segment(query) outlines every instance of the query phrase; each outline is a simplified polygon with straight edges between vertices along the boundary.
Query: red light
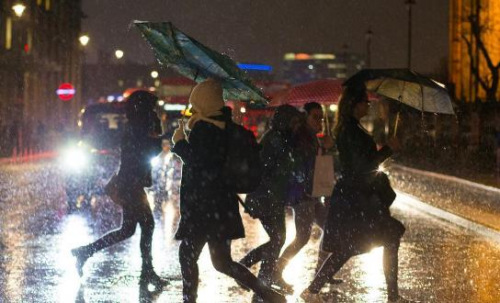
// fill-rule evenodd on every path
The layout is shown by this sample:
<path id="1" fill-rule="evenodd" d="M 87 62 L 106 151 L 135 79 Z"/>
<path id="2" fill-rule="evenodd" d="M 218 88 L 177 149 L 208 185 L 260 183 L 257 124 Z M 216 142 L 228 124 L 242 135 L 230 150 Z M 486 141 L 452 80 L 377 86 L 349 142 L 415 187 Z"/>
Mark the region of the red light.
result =
<path id="1" fill-rule="evenodd" d="M 25 53 L 29 53 L 30 49 L 30 48 L 29 44 L 25 44 L 24 47 L 24 51 Z"/>

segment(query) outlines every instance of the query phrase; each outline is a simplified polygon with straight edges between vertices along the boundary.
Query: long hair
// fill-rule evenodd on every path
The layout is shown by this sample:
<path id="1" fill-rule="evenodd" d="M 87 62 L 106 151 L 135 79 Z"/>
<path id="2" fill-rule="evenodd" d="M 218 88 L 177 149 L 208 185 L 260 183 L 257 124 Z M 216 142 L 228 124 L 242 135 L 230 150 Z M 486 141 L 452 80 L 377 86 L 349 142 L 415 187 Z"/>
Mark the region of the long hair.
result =
<path id="1" fill-rule="evenodd" d="M 363 82 L 359 83 L 353 83 L 343 87 L 343 91 L 338 104 L 338 108 L 336 116 L 336 123 L 334 129 L 334 134 L 336 138 L 340 132 L 344 127 L 347 122 L 352 117 L 354 110 L 356 104 L 362 101 L 366 98 L 366 88 Z"/>

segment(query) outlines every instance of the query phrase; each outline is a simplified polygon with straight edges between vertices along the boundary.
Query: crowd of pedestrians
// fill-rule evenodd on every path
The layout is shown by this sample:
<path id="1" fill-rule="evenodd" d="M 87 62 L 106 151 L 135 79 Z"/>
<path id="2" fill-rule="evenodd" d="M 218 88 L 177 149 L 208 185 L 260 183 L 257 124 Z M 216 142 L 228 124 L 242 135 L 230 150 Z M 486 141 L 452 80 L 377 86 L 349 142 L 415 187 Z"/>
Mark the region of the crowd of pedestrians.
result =
<path id="1" fill-rule="evenodd" d="M 268 241 L 250 251 L 238 262 L 231 258 L 231 241 L 245 236 L 237 193 L 230 190 L 222 180 L 227 152 L 227 125 L 232 122 L 231 109 L 225 106 L 221 84 L 211 78 L 193 87 L 189 100 L 193 114 L 186 123 L 181 120 L 171 139 L 173 144 L 170 151 L 182 160 L 182 173 L 180 191 L 180 219 L 175 238 L 180 241 L 179 256 L 183 288 L 183 303 L 196 302 L 199 279 L 198 260 L 204 245 L 208 245 L 211 259 L 215 269 L 235 279 L 240 286 L 255 293 L 255 302 L 286 302 L 286 295 L 294 292 L 293 287 L 283 279 L 282 273 L 288 263 L 308 243 L 314 223 L 324 230 L 318 260 L 317 271 L 311 283 L 300 295 L 307 302 L 321 302 L 320 290 L 327 283 L 342 283 L 333 276 L 352 256 L 364 253 L 377 246 L 384 246 L 383 266 L 387 284 L 388 301 L 393 302 L 408 302 L 398 294 L 398 251 L 400 240 L 405 230 L 404 226 L 390 215 L 389 207 L 396 196 L 385 174 L 377 172 L 378 165 L 400 148 L 396 139 L 389 140 L 386 146 L 378 150 L 372 138 L 359 122 L 368 112 L 369 103 L 364 85 L 358 82 L 345 87 L 340 101 L 333 138 L 329 135 L 318 137 L 323 131 L 323 110 L 320 104 L 311 101 L 299 109 L 289 105 L 282 105 L 276 108 L 268 130 L 261 139 L 260 157 L 263 167 L 260 185 L 245 197 L 244 209 L 252 217 L 260 221 L 269 237 Z M 128 101 L 128 130 L 122 141 L 121 165 L 118 174 L 112 178 L 107 187 L 107 193 L 123 210 L 122 226 L 90 244 L 72 250 L 80 276 L 87 259 L 97 252 L 133 235 L 138 223 L 141 228 L 141 252 L 143 263 L 141 281 L 154 285 L 157 290 L 166 287 L 169 283 L 157 275 L 153 268 L 151 250 L 154 220 L 143 188 L 151 186 L 151 167 L 148 162 L 152 154 L 161 152 L 162 140 L 154 107 L 156 96 L 140 91 L 131 95 Z M 338 151 L 338 179 L 331 195 L 322 202 L 312 195 L 316 155 L 331 152 Z M 292 242 L 283 251 L 286 235 L 285 215 L 287 207 L 293 211 L 297 233 Z M 248 269 L 260 262 L 260 270 L 257 277 Z"/>

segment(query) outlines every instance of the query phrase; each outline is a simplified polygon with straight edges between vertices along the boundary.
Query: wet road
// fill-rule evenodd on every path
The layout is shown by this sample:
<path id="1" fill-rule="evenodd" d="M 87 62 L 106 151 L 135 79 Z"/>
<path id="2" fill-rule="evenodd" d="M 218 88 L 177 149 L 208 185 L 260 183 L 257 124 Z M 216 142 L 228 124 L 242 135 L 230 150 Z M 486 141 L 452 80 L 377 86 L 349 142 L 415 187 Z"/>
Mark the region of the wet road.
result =
<path id="1" fill-rule="evenodd" d="M 83 277 L 79 278 L 74 267 L 74 259 L 69 252 L 71 248 L 91 241 L 119 223 L 119 209 L 106 199 L 99 199 L 94 215 L 66 215 L 61 179 L 53 167 L 46 165 L 0 166 L 0 302 L 181 302 L 180 272 L 177 257 L 178 242 L 172 239 L 178 217 L 175 203 L 167 204 L 163 212 L 157 211 L 157 224 L 154 236 L 154 262 L 158 272 L 172 280 L 171 285 L 163 292 L 153 297 L 149 292 L 140 291 L 138 284 L 141 266 L 138 234 L 121 244 L 96 254 L 86 264 Z M 403 238 L 400 253 L 400 280 L 401 292 L 405 297 L 422 302 L 500 302 L 500 244 L 473 232 L 417 211 L 403 201 L 405 197 L 399 196 L 393 207 L 393 213 L 407 226 L 407 232 Z M 386 302 L 385 286 L 382 269 L 382 249 L 376 249 L 369 253 L 352 259 L 337 275 L 346 281 L 341 285 L 323 289 L 326 302 Z M 235 282 L 214 270 L 205 248 L 200 259 L 200 274 L 199 302 L 250 302 L 251 294 L 240 290 Z M 311 280 L 315 264 L 320 232 L 315 228 L 314 238 L 290 264 L 285 271 L 284 278 L 295 286 L 296 294 L 288 297 L 288 302 L 303 302 L 296 297 Z M 233 257 L 239 260 L 249 249 L 266 240 L 265 233 L 257 222 L 245 216 L 247 238 L 233 242 Z M 293 236 L 293 226 L 289 225 L 288 235 Z"/>

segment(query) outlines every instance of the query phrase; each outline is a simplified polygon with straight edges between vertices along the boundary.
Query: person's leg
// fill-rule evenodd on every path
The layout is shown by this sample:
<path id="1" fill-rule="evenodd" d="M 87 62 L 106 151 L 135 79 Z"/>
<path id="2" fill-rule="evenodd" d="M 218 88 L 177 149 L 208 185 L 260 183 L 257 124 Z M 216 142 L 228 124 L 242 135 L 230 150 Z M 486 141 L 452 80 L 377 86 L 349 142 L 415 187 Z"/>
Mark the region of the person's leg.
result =
<path id="1" fill-rule="evenodd" d="M 400 244 L 399 238 L 392 241 L 384 246 L 383 259 L 383 266 L 387 287 L 388 297 L 391 302 L 399 298 L 398 277 L 398 252 Z"/>
<path id="2" fill-rule="evenodd" d="M 281 216 L 267 218 L 262 221 L 263 226 L 270 238 L 269 242 L 266 245 L 265 249 L 262 254 L 262 260 L 260 269 L 258 277 L 267 283 L 271 283 L 274 275 L 275 275 L 276 263 L 279 257 L 282 248 L 285 242 L 286 238 L 286 234 L 285 217 L 284 212 Z"/>
<path id="3" fill-rule="evenodd" d="M 323 264 L 318 272 L 315 276 L 309 287 L 307 288 L 309 292 L 314 293 L 318 293 L 321 289 L 330 279 L 334 275 L 338 272 L 341 268 L 353 255 L 350 251 L 343 251 L 334 254 L 330 254 Z"/>
<path id="4" fill-rule="evenodd" d="M 146 193 L 143 191 L 136 196 L 137 202 L 137 206 L 135 209 L 135 214 L 137 217 L 138 222 L 141 228 L 141 234 L 140 245 L 141 255 L 143 263 L 143 269 L 145 267 L 152 268 L 152 240 L 155 224 L 153 215 L 150 207 L 148 202 Z"/>
<path id="5" fill-rule="evenodd" d="M 196 303 L 199 278 L 199 273 L 197 261 L 206 242 L 204 239 L 194 239 L 183 239 L 179 247 L 179 259 L 181 270 L 183 286 L 183 303 Z"/>
<path id="6" fill-rule="evenodd" d="M 251 289 L 259 296 L 267 301 L 276 302 L 286 302 L 286 299 L 282 296 L 275 292 L 264 284 L 251 273 L 246 267 L 239 263 L 233 261 L 231 255 L 231 240 L 221 240 L 219 241 L 209 241 L 208 243 L 212 262 L 216 270 L 229 276 L 236 280 L 239 283 Z"/>
<path id="7" fill-rule="evenodd" d="M 309 240 L 311 235 L 312 225 L 314 221 L 314 205 L 313 201 L 305 201 L 297 205 L 293 206 L 294 214 L 294 218 L 296 231 L 296 235 L 294 240 L 287 246 L 282 254 L 278 260 L 276 268 L 277 268 L 277 272 L 281 273 L 292 258 L 306 245 Z"/>
<path id="8" fill-rule="evenodd" d="M 261 223 L 264 229 L 268 235 L 270 239 L 268 241 L 247 253 L 239 262 L 246 267 L 250 267 L 259 262 L 263 260 L 268 253 L 268 251 L 272 250 L 276 245 L 276 238 L 280 235 L 274 235 L 276 217 L 272 217 L 270 218 L 260 218 Z M 278 244 L 282 240 L 277 240 Z M 284 242 L 284 236 L 283 238 L 283 244 Z"/>
<path id="9" fill-rule="evenodd" d="M 71 251 L 77 260 L 76 265 L 78 272 L 80 276 L 84 273 L 82 271 L 86 260 L 90 257 L 96 252 L 113 245 L 126 239 L 132 236 L 135 232 L 137 224 L 137 219 L 133 208 L 128 206 L 124 206 L 122 210 L 122 223 L 120 228 L 112 231 L 108 233 L 94 242 L 87 245 L 76 248 Z"/>
<path id="10" fill-rule="evenodd" d="M 141 233 L 140 246 L 142 261 L 142 268 L 140 280 L 140 284 L 153 284 L 157 290 L 160 289 L 169 284 L 167 280 L 162 279 L 154 270 L 152 258 L 152 240 L 155 224 L 153 214 L 148 201 L 147 196 L 142 188 L 136 192 L 136 194 L 134 203 L 136 203 L 135 211 L 135 215 L 141 228 Z"/>

